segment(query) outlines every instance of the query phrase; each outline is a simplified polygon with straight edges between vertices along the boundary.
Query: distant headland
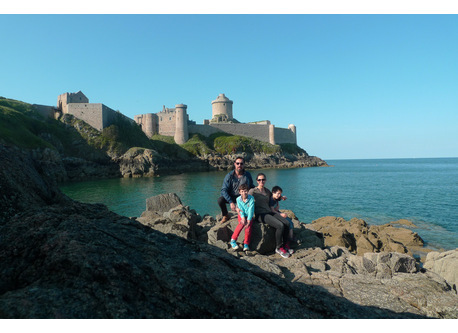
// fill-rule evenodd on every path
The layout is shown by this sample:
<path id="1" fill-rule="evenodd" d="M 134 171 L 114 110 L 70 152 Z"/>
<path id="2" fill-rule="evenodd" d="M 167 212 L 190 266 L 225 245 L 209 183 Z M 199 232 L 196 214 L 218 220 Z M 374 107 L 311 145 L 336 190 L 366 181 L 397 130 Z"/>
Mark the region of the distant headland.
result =
<path id="1" fill-rule="evenodd" d="M 248 137 L 272 144 L 297 144 L 296 131 L 296 126 L 291 124 L 286 128 L 277 128 L 268 120 L 259 121 L 248 123 L 242 123 L 233 118 L 233 102 L 223 94 L 219 94 L 216 99 L 212 101 L 212 118 L 204 121 L 202 125 L 188 119 L 187 104 L 177 104 L 174 109 L 164 107 L 159 113 L 148 113 L 135 116 L 133 120 L 101 103 L 89 103 L 89 100 L 81 90 L 75 93 L 64 93 L 58 96 L 56 107 L 41 105 L 34 105 L 43 116 L 57 118 L 64 114 L 70 114 L 83 121 L 100 131 L 113 124 L 116 116 L 120 114 L 130 121 L 134 121 L 141 126 L 144 133 L 150 138 L 156 134 L 173 137 L 177 144 L 183 144 L 189 140 L 189 132 L 197 133 L 207 136 L 220 132 Z"/>
<path id="2" fill-rule="evenodd" d="M 163 106 L 162 112 L 138 115 L 132 119 L 102 103 L 90 103 L 88 97 L 82 91 L 74 93 L 64 93 L 58 96 L 56 106 L 32 104 L 0 97 L 0 143 L 12 144 L 22 149 L 31 150 L 36 159 L 45 163 L 48 172 L 54 174 L 58 182 L 121 177 L 144 177 L 187 172 L 221 170 L 232 169 L 235 156 L 244 156 L 248 169 L 273 168 L 295 168 L 328 166 L 326 162 L 315 156 L 311 156 L 303 149 L 296 144 L 296 126 L 290 124 L 288 128 L 277 128 L 267 120 L 250 123 L 241 123 L 233 117 L 233 102 L 221 93 L 212 103 L 212 118 L 199 125 L 189 119 L 186 104 L 177 104 L 174 109 Z"/>

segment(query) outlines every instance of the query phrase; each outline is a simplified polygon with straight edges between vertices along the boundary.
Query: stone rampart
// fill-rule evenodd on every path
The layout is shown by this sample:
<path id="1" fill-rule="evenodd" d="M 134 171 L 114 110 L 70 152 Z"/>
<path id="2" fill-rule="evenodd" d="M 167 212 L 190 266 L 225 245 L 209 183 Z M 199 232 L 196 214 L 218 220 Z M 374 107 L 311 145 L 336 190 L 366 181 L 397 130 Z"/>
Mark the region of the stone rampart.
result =
<path id="1" fill-rule="evenodd" d="M 275 143 L 277 144 L 292 143 L 297 144 L 297 142 L 296 133 L 292 131 L 288 128 L 289 129 L 283 128 L 279 128 L 275 127 L 274 133 L 275 139 Z"/>
<path id="2" fill-rule="evenodd" d="M 77 118 L 84 121 L 96 129 L 100 131 L 104 128 L 103 104 L 99 103 L 71 103 L 67 105 L 67 113 L 71 114 Z"/>
<path id="3" fill-rule="evenodd" d="M 221 132 L 221 130 L 215 127 L 213 127 L 207 124 L 203 125 L 199 124 L 194 124 L 192 125 L 188 125 L 188 129 L 189 133 L 198 133 L 203 135 L 207 137 L 214 133 Z"/>
<path id="4" fill-rule="evenodd" d="M 235 135 L 250 137 L 261 141 L 270 143 L 271 139 L 269 135 L 269 129 L 270 125 L 246 124 L 236 124 L 232 123 L 224 124 L 215 124 L 201 125 L 188 125 L 188 129 L 190 133 L 198 133 L 207 136 L 219 132 L 223 132 Z M 290 143 L 296 143 L 296 134 L 289 129 L 279 128 L 275 128 L 274 131 L 275 139 L 274 137 L 275 144 Z"/>
<path id="5" fill-rule="evenodd" d="M 67 111 L 75 117 L 84 121 L 96 129 L 100 131 L 114 123 L 117 117 L 121 116 L 125 119 L 133 123 L 134 121 L 118 112 L 115 111 L 101 103 L 72 103 L 67 105 Z"/>
<path id="6" fill-rule="evenodd" d="M 34 104 L 32 106 L 34 107 L 35 111 L 45 118 L 53 118 L 56 110 L 56 108 L 51 106 Z"/>

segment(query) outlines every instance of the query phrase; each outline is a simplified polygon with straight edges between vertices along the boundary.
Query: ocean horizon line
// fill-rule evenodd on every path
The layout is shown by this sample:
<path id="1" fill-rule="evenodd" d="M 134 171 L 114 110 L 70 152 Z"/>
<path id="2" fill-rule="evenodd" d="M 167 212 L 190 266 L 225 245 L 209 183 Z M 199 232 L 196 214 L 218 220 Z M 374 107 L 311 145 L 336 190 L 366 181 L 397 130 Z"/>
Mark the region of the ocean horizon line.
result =
<path id="1" fill-rule="evenodd" d="M 400 160 L 411 159 L 409 160 L 416 159 L 454 159 L 458 158 L 458 156 L 450 156 L 446 157 L 387 157 L 367 158 L 321 158 L 325 161 L 333 161 L 360 160 Z"/>

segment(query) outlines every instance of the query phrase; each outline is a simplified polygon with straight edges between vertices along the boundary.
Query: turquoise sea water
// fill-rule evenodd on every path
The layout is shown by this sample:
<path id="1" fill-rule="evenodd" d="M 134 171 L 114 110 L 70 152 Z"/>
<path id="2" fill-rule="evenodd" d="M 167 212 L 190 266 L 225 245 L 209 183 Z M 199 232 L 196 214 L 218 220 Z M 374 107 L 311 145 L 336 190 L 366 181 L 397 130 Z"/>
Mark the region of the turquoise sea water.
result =
<path id="1" fill-rule="evenodd" d="M 446 250 L 458 247 L 458 158 L 425 159 L 335 160 L 326 161 L 333 167 L 293 169 L 278 169 L 252 170 L 253 179 L 259 171 L 267 175 L 267 187 L 271 188 L 275 185 L 281 186 L 288 199 L 281 202 L 281 208 L 290 209 L 295 212 L 301 222 L 308 223 L 322 216 L 339 216 L 348 220 L 354 217 L 361 218 L 370 224 L 383 224 L 401 219 L 408 219 L 418 227 L 413 230 L 419 233 L 429 248 Z M 184 205 L 188 205 L 202 215 L 209 214 L 213 216 L 220 214 L 216 201 L 220 194 L 221 184 L 226 172 L 206 172 L 204 173 L 190 173 L 152 178 L 116 179 L 65 184 L 61 186 L 62 191 L 74 199 L 84 202 L 95 203 L 103 203 L 116 213 L 127 216 L 140 216 L 145 209 L 145 199 L 162 193 L 174 192 L 180 197 Z"/>

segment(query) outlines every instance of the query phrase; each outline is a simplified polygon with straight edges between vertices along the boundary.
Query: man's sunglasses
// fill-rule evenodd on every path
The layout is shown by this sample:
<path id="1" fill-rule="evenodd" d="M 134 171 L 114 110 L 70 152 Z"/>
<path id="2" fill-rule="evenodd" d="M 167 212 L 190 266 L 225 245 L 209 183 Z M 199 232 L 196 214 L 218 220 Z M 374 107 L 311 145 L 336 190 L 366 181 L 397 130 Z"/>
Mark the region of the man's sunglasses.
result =
<path id="1" fill-rule="evenodd" d="M 237 162 L 234 164 L 239 165 L 244 165 L 244 163 L 242 162 Z"/>
<path id="2" fill-rule="evenodd" d="M 266 181 L 266 179 L 257 179 L 258 182 L 262 181 Z"/>

